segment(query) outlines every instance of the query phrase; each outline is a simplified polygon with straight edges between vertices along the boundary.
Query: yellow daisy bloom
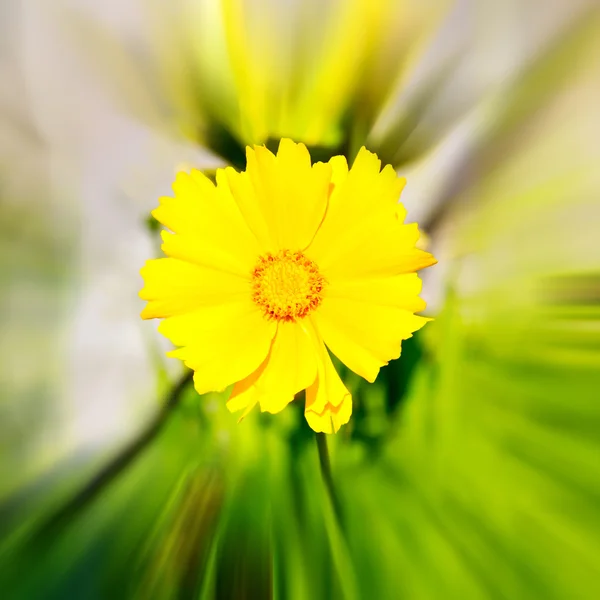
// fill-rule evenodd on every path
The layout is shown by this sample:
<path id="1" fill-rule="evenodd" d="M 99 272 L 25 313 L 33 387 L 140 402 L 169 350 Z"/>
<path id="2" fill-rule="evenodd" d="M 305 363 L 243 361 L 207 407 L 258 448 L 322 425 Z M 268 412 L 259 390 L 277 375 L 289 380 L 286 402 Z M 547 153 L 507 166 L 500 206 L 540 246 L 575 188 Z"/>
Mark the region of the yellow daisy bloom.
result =
<path id="1" fill-rule="evenodd" d="M 194 383 L 199 394 L 222 390 L 235 383 L 227 407 L 232 411 L 243 411 L 242 418 L 258 403 L 262 412 L 278 413 L 300 392 L 306 390 L 305 417 L 314 431 L 330 433 L 349 421 L 352 409 L 351 397 L 332 364 L 329 350 L 357 374 L 373 383 L 381 367 L 400 355 L 402 342 L 429 320 L 414 313 L 425 309 L 425 302 L 418 296 L 422 286 L 416 271 L 436 263 L 432 255 L 416 248 L 419 232 L 416 224 L 404 224 L 405 212 L 398 200 L 405 183 L 389 165 L 382 170 L 378 156 L 362 148 L 350 170 L 343 155 L 313 166 L 306 146 L 282 139 L 276 156 L 262 145 L 247 149 L 247 169 L 240 173 L 230 167 L 216 171 L 216 186 L 198 170 L 178 174 L 173 187 L 176 198 L 164 197 L 152 215 L 172 232 L 163 231 L 163 250 L 167 257 L 148 261 L 141 272 L 146 284 L 139 296 L 149 302 L 142 313 L 143 319 L 162 318 L 159 330 L 179 348 L 169 353 L 194 371 Z"/>

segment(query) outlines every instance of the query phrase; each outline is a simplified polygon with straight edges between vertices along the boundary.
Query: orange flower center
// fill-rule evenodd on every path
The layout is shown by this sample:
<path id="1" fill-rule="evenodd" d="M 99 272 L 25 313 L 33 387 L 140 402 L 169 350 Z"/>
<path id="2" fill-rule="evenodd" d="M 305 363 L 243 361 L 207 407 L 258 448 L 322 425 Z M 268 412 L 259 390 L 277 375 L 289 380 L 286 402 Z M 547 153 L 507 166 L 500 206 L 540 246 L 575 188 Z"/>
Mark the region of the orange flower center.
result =
<path id="1" fill-rule="evenodd" d="M 253 300 L 264 312 L 266 318 L 287 321 L 294 321 L 304 317 L 318 307 L 322 299 L 322 291 L 326 281 L 320 273 L 316 264 L 299 251 L 281 250 L 275 254 L 268 253 L 260 257 L 252 273 Z"/>

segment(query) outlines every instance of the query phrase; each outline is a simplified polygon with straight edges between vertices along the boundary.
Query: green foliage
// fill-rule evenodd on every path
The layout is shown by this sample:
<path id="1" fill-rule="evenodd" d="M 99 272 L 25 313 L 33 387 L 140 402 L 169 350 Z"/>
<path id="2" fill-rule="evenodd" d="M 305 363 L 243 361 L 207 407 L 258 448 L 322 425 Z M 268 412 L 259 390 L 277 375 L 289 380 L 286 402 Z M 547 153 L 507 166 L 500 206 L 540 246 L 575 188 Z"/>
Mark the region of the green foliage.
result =
<path id="1" fill-rule="evenodd" d="M 255 416 L 236 426 L 217 395 L 199 398 L 190 390 L 155 440 L 90 502 L 72 508 L 71 515 L 50 529 L 39 526 L 60 501 L 50 487 L 38 490 L 37 510 L 25 521 L 9 524 L 2 551 L 3 587 L 14 598 L 425 598 L 548 598 L 597 598 L 598 572 L 593 557 L 600 555 L 598 503 L 600 499 L 598 464 L 600 409 L 590 393 L 600 382 L 591 360 L 560 366 L 548 352 L 533 355 L 518 342 L 522 320 L 503 322 L 504 340 L 513 340 L 512 346 L 499 351 L 496 327 L 470 326 L 460 317 L 462 305 L 452 300 L 441 318 L 427 330 L 426 349 L 418 363 L 405 400 L 397 406 L 374 455 L 370 438 L 356 431 L 374 431 L 388 400 L 385 386 L 365 386 L 360 392 L 364 405 L 355 416 L 352 435 L 329 436 L 335 481 L 342 503 L 342 522 L 337 522 L 320 477 L 316 447 L 299 411 L 289 410 L 289 421 Z M 596 353 L 590 346 L 576 346 L 572 351 Z"/>

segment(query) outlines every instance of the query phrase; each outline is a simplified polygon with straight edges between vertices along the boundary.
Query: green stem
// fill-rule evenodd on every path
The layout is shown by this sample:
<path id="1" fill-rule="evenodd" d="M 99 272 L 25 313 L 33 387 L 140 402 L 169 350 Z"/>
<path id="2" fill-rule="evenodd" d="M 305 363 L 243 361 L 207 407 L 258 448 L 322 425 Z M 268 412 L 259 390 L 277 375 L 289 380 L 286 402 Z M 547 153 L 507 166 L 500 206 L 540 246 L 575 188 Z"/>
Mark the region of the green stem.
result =
<path id="1" fill-rule="evenodd" d="M 319 432 L 316 435 L 316 439 L 319 456 L 320 465 L 322 477 L 340 528 L 342 524 L 342 517 L 341 506 L 334 485 L 331 470 L 330 460 L 327 442 L 327 438 L 325 433 Z"/>

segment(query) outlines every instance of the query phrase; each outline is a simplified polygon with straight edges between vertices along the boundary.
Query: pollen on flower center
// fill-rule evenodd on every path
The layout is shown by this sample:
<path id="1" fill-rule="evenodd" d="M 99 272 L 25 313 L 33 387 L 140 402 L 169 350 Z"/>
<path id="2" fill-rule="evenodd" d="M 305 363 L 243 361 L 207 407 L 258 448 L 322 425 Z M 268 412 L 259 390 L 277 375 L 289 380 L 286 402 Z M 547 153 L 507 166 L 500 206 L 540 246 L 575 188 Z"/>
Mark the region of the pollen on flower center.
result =
<path id="1" fill-rule="evenodd" d="M 252 273 L 252 290 L 254 302 L 263 310 L 266 317 L 274 320 L 293 321 L 303 318 L 320 305 L 325 279 L 320 273 L 316 264 L 299 251 L 281 250 L 276 253 L 268 253 L 260 257 Z"/>

